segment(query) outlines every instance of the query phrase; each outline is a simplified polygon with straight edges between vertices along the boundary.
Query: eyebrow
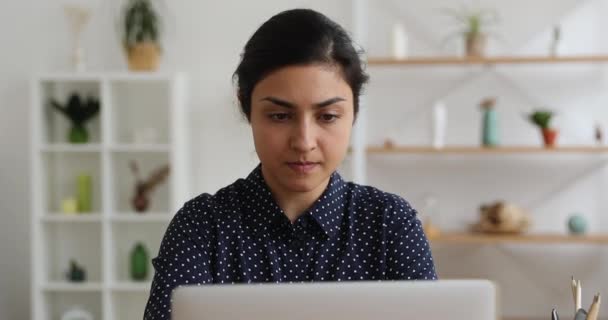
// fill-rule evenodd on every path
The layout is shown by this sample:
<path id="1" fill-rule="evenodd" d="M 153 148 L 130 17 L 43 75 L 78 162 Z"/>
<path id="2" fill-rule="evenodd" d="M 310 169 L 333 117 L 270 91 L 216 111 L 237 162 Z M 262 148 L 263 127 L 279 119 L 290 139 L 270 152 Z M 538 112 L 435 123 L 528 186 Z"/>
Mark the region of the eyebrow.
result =
<path id="1" fill-rule="evenodd" d="M 274 104 L 291 109 L 295 108 L 295 104 L 292 103 L 278 98 L 269 96 L 262 99 L 259 101 L 268 101 Z M 314 104 L 315 107 L 320 108 L 326 107 L 333 104 L 338 102 L 345 101 L 345 99 L 340 97 L 335 97 L 324 101 L 317 103 Z"/>

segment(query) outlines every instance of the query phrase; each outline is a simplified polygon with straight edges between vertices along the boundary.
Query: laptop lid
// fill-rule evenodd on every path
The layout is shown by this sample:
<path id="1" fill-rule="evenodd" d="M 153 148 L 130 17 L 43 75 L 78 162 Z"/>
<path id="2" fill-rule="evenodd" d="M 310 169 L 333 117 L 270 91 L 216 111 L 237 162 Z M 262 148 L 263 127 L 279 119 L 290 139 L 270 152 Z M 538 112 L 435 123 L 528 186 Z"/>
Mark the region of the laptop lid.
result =
<path id="1" fill-rule="evenodd" d="M 263 284 L 209 285 L 182 287 L 174 290 L 172 306 L 172 320 L 321 320 L 401 320 L 405 319 L 444 320 L 497 320 L 496 287 L 492 282 L 485 280 L 440 280 L 438 281 L 400 281 L 370 282 L 364 281 L 342 282 L 323 282 L 288 284 Z"/>

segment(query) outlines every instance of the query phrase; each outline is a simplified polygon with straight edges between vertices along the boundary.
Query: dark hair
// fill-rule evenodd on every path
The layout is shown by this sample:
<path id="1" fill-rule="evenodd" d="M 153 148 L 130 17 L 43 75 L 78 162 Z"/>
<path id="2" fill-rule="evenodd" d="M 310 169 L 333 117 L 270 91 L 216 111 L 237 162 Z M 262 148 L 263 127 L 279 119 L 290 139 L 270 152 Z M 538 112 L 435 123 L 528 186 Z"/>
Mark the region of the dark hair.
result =
<path id="1" fill-rule="evenodd" d="M 363 86 L 368 81 L 368 76 L 363 69 L 362 63 L 359 55 L 362 51 L 357 51 L 354 47 L 351 39 L 345 30 L 339 25 L 321 13 L 308 9 L 294 9 L 281 12 L 262 24 L 245 45 L 240 62 L 233 76 L 237 81 L 237 94 L 242 113 L 250 120 L 251 110 L 251 97 L 255 85 L 270 73 L 283 67 L 292 65 L 325 64 L 338 66 L 344 79 L 350 86 L 353 93 L 355 118 L 359 108 L 359 99 Z"/>

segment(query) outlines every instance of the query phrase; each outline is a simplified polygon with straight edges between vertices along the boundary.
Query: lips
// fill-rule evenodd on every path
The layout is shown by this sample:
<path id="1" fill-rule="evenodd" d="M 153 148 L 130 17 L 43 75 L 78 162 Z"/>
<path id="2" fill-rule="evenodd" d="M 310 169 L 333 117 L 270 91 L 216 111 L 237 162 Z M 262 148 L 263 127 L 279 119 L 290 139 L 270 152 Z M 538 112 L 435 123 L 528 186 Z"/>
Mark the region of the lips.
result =
<path id="1" fill-rule="evenodd" d="M 296 162 L 288 162 L 287 165 L 294 171 L 299 174 L 307 174 L 311 172 L 316 169 L 319 165 L 319 163 L 315 162 L 303 161 L 300 161 Z"/>

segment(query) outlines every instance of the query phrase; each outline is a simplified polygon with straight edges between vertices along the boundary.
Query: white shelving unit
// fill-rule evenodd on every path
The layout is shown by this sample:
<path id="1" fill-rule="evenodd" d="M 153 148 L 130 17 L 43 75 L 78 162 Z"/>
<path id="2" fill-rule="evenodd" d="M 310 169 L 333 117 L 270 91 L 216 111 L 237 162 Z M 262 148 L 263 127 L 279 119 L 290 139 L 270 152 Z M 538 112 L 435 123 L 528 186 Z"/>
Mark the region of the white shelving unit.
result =
<path id="1" fill-rule="evenodd" d="M 130 253 L 136 242 L 144 243 L 151 259 L 156 255 L 165 230 L 173 215 L 191 195 L 189 191 L 187 139 L 186 80 L 183 74 L 139 73 L 100 73 L 40 75 L 31 81 L 31 109 L 32 139 L 31 143 L 32 191 L 32 320 L 56 320 L 72 306 L 80 306 L 91 312 L 97 320 L 141 319 L 149 292 L 153 269 L 150 262 L 148 277 L 145 281 L 137 282 L 131 280 L 129 274 Z M 72 144 L 67 142 L 69 122 L 48 104 L 52 97 L 63 104 L 74 91 L 82 96 L 91 95 L 100 99 L 100 112 L 87 126 L 90 138 L 87 144 Z M 141 176 L 146 177 L 155 169 L 168 163 L 170 167 L 169 179 L 154 190 L 148 211 L 142 214 L 134 211 L 130 203 L 134 192 L 135 178 L 128 167 L 131 160 L 138 161 Z M 68 215 L 61 214 L 61 200 L 76 193 L 76 176 L 83 172 L 92 176 L 92 212 Z M 87 280 L 81 283 L 69 283 L 65 276 L 72 258 L 86 268 Z M 148 141 L 136 143 L 135 133 L 141 130 L 148 130 Z"/>

